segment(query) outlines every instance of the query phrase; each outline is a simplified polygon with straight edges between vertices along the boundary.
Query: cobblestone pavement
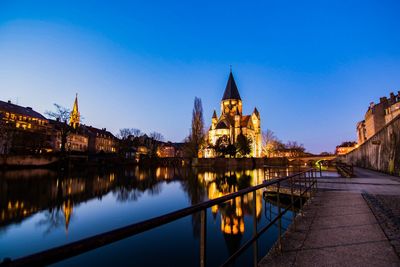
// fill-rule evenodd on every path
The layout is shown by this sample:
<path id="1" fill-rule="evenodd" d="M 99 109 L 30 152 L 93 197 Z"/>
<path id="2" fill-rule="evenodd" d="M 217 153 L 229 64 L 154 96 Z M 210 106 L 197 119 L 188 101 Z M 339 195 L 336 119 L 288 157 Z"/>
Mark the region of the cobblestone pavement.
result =
<path id="1" fill-rule="evenodd" d="M 378 266 L 400 266 L 400 259 L 397 252 L 400 214 L 400 178 L 394 177 L 363 169 L 355 168 L 357 178 L 324 177 L 318 180 L 319 193 L 307 204 L 302 215 L 297 216 L 295 221 L 284 235 L 280 251 L 278 243 L 260 262 L 258 266 Z"/>
<path id="2" fill-rule="evenodd" d="M 391 244 L 394 248 L 398 256 L 400 257 L 400 196 L 376 195 L 372 195 L 368 193 L 363 193 L 362 195 L 367 202 L 374 214 L 379 224 L 383 230 L 386 236 L 389 240 Z"/>

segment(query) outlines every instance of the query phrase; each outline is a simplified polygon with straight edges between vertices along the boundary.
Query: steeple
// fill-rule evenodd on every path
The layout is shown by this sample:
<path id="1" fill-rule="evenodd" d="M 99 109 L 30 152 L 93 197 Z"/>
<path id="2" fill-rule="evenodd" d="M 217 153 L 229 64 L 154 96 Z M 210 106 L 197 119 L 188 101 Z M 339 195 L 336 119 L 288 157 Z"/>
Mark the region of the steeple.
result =
<path id="1" fill-rule="evenodd" d="M 80 122 L 80 114 L 78 108 L 78 102 L 77 93 L 76 96 L 74 103 L 73 108 L 70 115 L 70 124 L 73 128 L 77 128 L 79 126 Z"/>
<path id="2" fill-rule="evenodd" d="M 218 117 L 217 118 L 216 110 L 214 110 L 212 118 L 215 119 L 213 118 L 217 119 Z"/>
<path id="3" fill-rule="evenodd" d="M 253 113 L 254 114 L 255 114 L 257 118 L 260 118 L 260 116 L 259 112 L 255 106 Z"/>
<path id="4" fill-rule="evenodd" d="M 225 90 L 222 100 L 226 100 L 231 99 L 241 100 L 241 98 L 236 85 L 234 78 L 232 74 L 232 71 L 230 71 L 229 77 Z"/>

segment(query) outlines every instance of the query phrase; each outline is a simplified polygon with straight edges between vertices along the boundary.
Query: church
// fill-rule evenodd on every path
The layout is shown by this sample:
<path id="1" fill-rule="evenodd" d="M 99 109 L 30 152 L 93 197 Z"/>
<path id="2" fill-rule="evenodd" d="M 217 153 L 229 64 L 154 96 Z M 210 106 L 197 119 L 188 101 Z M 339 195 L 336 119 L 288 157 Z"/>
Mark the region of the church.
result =
<path id="1" fill-rule="evenodd" d="M 236 142 L 238 135 L 242 134 L 251 140 L 251 151 L 249 156 L 254 157 L 261 157 L 262 146 L 261 121 L 259 112 L 256 107 L 251 115 L 242 115 L 242 101 L 231 70 L 230 72 L 228 81 L 220 105 L 220 116 L 218 117 L 215 109 L 212 118 L 212 122 L 207 135 L 207 140 L 208 146 L 200 151 L 199 157 L 211 158 L 216 157 L 216 153 L 213 148 L 219 138 L 223 138 L 233 144 Z"/>

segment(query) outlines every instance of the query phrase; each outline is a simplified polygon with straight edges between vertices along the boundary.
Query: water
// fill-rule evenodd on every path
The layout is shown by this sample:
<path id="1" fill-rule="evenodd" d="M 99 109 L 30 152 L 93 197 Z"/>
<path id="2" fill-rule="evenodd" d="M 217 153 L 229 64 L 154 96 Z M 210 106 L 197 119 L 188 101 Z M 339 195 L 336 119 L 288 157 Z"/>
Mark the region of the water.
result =
<path id="1" fill-rule="evenodd" d="M 235 171 L 209 171 L 186 168 L 168 168 L 142 169 L 137 167 L 114 170 L 97 170 L 61 175 L 50 170 L 19 170 L 0 173 L 0 259 L 7 257 L 17 258 L 147 219 L 240 190 L 247 187 L 256 185 L 267 179 L 290 174 L 293 169 L 262 169 Z M 60 266 L 84 265 L 113 266 L 194 266 L 199 265 L 200 214 L 194 214 L 158 228 L 126 239 L 56 264 Z M 252 237 L 253 229 L 253 195 L 249 194 L 244 196 L 211 208 L 207 210 L 207 266 L 217 266 L 221 264 L 245 242 Z M 277 207 L 263 199 L 261 189 L 256 192 L 256 216 L 259 229 L 269 223 L 271 214 L 277 213 Z M 258 240 L 259 259 L 266 254 L 277 238 L 277 226 L 273 226 Z M 252 265 L 253 253 L 251 246 L 236 261 L 237 266 Z M 282 220 L 283 229 L 287 228 L 293 215 L 289 211 Z"/>

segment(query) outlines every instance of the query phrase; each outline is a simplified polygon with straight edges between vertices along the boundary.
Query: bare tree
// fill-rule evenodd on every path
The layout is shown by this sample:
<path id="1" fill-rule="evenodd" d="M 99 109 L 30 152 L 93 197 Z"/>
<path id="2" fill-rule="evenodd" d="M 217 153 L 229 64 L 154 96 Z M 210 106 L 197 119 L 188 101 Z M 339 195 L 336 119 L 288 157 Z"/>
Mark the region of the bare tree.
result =
<path id="1" fill-rule="evenodd" d="M 143 134 L 140 129 L 134 128 L 131 129 L 131 134 L 135 137 L 139 137 L 143 135 Z"/>
<path id="2" fill-rule="evenodd" d="M 117 135 L 118 138 L 122 140 L 126 140 L 130 135 L 132 135 L 131 129 L 129 128 L 122 128 L 124 129 L 120 129 L 118 134 Z"/>
<path id="3" fill-rule="evenodd" d="M 288 141 L 285 146 L 286 146 L 287 149 L 290 149 L 293 157 L 298 157 L 303 155 L 305 151 L 304 145 L 302 144 L 300 144 L 295 141 Z"/>
<path id="4" fill-rule="evenodd" d="M 158 142 L 162 142 L 164 139 L 163 135 L 161 133 L 155 132 L 151 132 L 149 135 L 150 138 Z"/>
<path id="5" fill-rule="evenodd" d="M 150 157 L 157 157 L 157 151 L 158 147 L 160 144 L 164 139 L 163 135 L 160 133 L 156 132 L 152 132 L 149 134 L 150 140 L 150 144 L 149 150 L 150 148 Z"/>
<path id="6" fill-rule="evenodd" d="M 204 124 L 203 113 L 202 102 L 200 98 L 196 97 L 195 96 L 194 103 L 194 107 L 192 113 L 192 122 L 190 134 L 188 138 L 188 142 L 187 143 L 188 149 L 192 157 L 197 157 L 198 155 L 199 150 L 202 144 L 204 144 L 204 136 L 205 138 L 204 129 Z"/>
<path id="7" fill-rule="evenodd" d="M 69 119 L 70 117 L 70 113 L 71 113 L 69 109 L 55 103 L 54 105 L 55 107 L 55 111 L 46 111 L 45 114 L 59 122 L 59 128 L 58 126 L 61 136 L 61 152 L 64 153 L 66 149 L 65 148 L 67 142 L 67 138 L 70 132 L 71 132 L 71 128 L 68 124 Z"/>
<path id="8" fill-rule="evenodd" d="M 274 132 L 268 129 L 262 133 L 263 142 L 262 147 L 262 151 L 264 155 L 265 156 L 270 157 L 273 152 L 276 151 L 277 147 L 280 142 L 274 133 Z"/>

